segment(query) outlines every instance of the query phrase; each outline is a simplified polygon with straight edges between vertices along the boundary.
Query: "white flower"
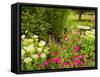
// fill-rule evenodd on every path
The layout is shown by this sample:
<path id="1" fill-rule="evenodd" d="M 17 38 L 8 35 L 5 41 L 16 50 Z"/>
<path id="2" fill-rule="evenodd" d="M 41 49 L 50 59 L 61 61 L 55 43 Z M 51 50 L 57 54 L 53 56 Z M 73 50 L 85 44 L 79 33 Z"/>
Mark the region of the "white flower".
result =
<path id="1" fill-rule="evenodd" d="M 36 54 L 33 54 L 32 57 L 34 59 L 36 59 L 40 57 Z"/>
<path id="2" fill-rule="evenodd" d="M 85 34 L 88 35 L 92 35 L 95 34 L 91 31 L 86 31 Z"/>
<path id="3" fill-rule="evenodd" d="M 28 52 L 33 51 L 34 51 L 34 45 L 30 45 L 26 47 L 23 48 Z"/>
<path id="4" fill-rule="evenodd" d="M 29 57 L 28 57 L 24 59 L 24 60 L 25 63 L 29 63 L 33 60 Z"/>
<path id="5" fill-rule="evenodd" d="M 91 40 L 89 39 L 95 39 L 95 36 L 93 35 L 87 35 L 83 38 Z"/>
<path id="6" fill-rule="evenodd" d="M 86 35 L 90 34 L 90 31 L 86 31 L 85 33 Z"/>
<path id="7" fill-rule="evenodd" d="M 37 50 L 39 53 L 42 52 L 42 48 L 37 48 Z"/>
<path id="8" fill-rule="evenodd" d="M 27 33 L 29 31 L 27 30 L 24 32 Z"/>
<path id="9" fill-rule="evenodd" d="M 33 38 L 36 39 L 39 37 L 36 35 L 34 35 Z"/>
<path id="10" fill-rule="evenodd" d="M 28 39 L 28 42 L 33 42 L 33 39 Z"/>
<path id="11" fill-rule="evenodd" d="M 44 41 L 40 41 L 39 46 L 42 47 L 47 43 Z"/>
<path id="12" fill-rule="evenodd" d="M 95 32 L 95 29 L 90 30 L 93 32 Z"/>
<path id="13" fill-rule="evenodd" d="M 45 49 L 49 50 L 51 48 L 48 47 Z"/>
<path id="14" fill-rule="evenodd" d="M 89 35 L 88 38 L 91 39 L 89 38 L 94 39 L 95 39 L 95 36 L 93 35 Z"/>
<path id="15" fill-rule="evenodd" d="M 51 48 L 47 47 L 44 49 L 44 53 L 48 53 L 48 50 Z"/>
<path id="16" fill-rule="evenodd" d="M 42 58 L 46 58 L 46 54 L 44 53 L 43 53 L 39 56 Z"/>
<path id="17" fill-rule="evenodd" d="M 33 39 L 24 39 L 23 43 L 22 41 L 23 45 L 27 46 L 33 44 Z"/>
<path id="18" fill-rule="evenodd" d="M 22 35 L 21 38 L 24 39 L 25 37 L 25 35 Z"/>
<path id="19" fill-rule="evenodd" d="M 35 40 L 37 43 L 39 39 L 35 39 Z"/>
<path id="20" fill-rule="evenodd" d="M 95 34 L 95 29 L 93 29 L 91 30 L 93 35 Z"/>
<path id="21" fill-rule="evenodd" d="M 21 51 L 22 56 L 23 55 L 25 54 L 25 50 L 23 48 Z"/>

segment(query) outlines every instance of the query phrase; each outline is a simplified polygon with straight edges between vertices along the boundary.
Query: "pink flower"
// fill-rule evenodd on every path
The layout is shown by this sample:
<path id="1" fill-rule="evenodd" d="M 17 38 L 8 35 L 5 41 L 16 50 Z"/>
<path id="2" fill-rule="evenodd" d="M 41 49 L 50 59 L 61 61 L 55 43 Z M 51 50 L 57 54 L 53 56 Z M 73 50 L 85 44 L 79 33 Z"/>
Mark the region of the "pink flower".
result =
<path id="1" fill-rule="evenodd" d="M 53 54 L 57 56 L 59 53 L 60 52 L 54 52 Z"/>
<path id="2" fill-rule="evenodd" d="M 47 61 L 45 61 L 44 64 L 47 65 L 50 63 Z"/>
<path id="3" fill-rule="evenodd" d="M 54 58 L 50 58 L 49 61 L 52 62 L 56 62 L 56 59 Z"/>
<path id="4" fill-rule="evenodd" d="M 63 62 L 62 65 L 64 66 L 68 64 L 67 62 Z"/>
<path id="5" fill-rule="evenodd" d="M 79 55 L 75 56 L 74 57 L 78 59 L 82 59 L 84 56 L 82 53 L 81 55 L 77 56 Z"/>
<path id="6" fill-rule="evenodd" d="M 75 58 L 81 58 L 79 56 L 75 56 Z"/>
<path id="7" fill-rule="evenodd" d="M 78 57 L 82 59 L 84 56 L 83 54 L 82 54 Z"/>
<path id="8" fill-rule="evenodd" d="M 60 63 L 61 59 L 62 58 L 56 58 L 56 63 Z"/>
<path id="9" fill-rule="evenodd" d="M 79 60 L 77 60 L 75 61 L 76 65 L 80 65 L 81 63 L 81 61 Z"/>
<path id="10" fill-rule="evenodd" d="M 75 46 L 74 49 L 74 51 L 78 52 L 80 50 L 80 46 Z"/>

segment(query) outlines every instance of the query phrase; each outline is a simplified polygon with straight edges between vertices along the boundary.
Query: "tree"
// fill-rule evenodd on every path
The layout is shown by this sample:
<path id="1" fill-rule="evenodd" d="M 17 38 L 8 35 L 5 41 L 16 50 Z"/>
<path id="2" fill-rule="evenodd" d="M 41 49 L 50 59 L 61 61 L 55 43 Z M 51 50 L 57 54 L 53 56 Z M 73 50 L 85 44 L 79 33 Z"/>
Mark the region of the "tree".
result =
<path id="1" fill-rule="evenodd" d="M 21 33 L 24 34 L 25 34 L 26 29 L 27 30 L 29 31 L 27 37 L 30 37 L 35 34 L 39 35 L 40 38 L 44 40 L 48 40 L 48 38 L 51 38 L 53 42 L 61 42 L 61 38 L 63 37 L 62 34 L 64 30 L 65 23 L 66 23 L 65 21 L 67 17 L 68 14 L 66 13 L 68 12 L 67 9 L 53 8 L 49 8 L 49 9 L 45 7 L 27 7 L 23 6 L 21 9 L 21 22 L 22 20 L 21 25 L 21 30 L 22 28 Z"/>
<path id="2" fill-rule="evenodd" d="M 83 14 L 86 13 L 89 15 L 92 15 L 96 12 L 93 10 L 82 9 L 80 10 L 79 8 L 77 11 L 76 9 L 76 14 L 78 14 L 78 17 L 80 21 L 81 19 Z M 74 9 L 74 11 L 75 11 L 75 10 Z"/>

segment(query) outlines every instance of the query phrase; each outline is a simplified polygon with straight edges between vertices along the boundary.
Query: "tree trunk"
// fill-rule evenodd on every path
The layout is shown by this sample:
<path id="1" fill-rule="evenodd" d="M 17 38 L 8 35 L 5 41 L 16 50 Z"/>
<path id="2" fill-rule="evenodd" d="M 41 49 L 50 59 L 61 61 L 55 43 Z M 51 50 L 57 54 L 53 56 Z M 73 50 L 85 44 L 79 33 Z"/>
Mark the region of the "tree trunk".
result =
<path id="1" fill-rule="evenodd" d="M 82 13 L 80 13 L 79 16 L 79 20 L 81 20 Z"/>

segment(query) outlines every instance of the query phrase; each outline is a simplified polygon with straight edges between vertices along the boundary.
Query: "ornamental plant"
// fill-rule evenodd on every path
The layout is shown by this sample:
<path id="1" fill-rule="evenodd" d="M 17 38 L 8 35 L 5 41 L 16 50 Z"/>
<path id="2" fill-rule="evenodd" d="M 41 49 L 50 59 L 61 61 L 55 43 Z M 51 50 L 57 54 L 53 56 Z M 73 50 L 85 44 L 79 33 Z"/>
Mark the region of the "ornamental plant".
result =
<path id="1" fill-rule="evenodd" d="M 77 35 L 77 32 L 73 32 L 68 34 L 67 35 L 68 40 L 63 39 L 63 43 L 65 43 L 61 46 L 63 47 L 57 45 L 56 43 L 53 43 L 49 45 L 43 40 L 40 40 L 38 35 L 35 35 L 30 38 L 26 38 L 26 35 L 22 35 L 21 38 L 22 38 L 21 43 L 22 48 L 21 50 L 21 54 L 22 70 L 33 70 L 48 69 L 52 69 L 69 68 L 75 68 L 87 66 L 91 66 L 95 65 L 94 58 L 95 60 L 95 56 L 94 51 L 95 50 L 94 45 L 95 39 L 94 37 L 95 31 L 93 30 L 90 31 L 86 31 L 84 37 L 83 35 L 79 36 L 79 32 Z"/>
<path id="2" fill-rule="evenodd" d="M 29 66 L 30 67 L 34 68 L 38 65 L 40 67 L 38 67 L 40 70 L 41 65 L 38 64 L 42 63 L 43 64 L 47 58 L 48 53 L 49 49 L 46 45 L 46 42 L 42 40 L 39 41 L 38 36 L 36 35 L 34 35 L 31 39 L 27 38 L 25 38 L 25 35 L 22 35 L 21 45 L 22 47 L 21 53 L 22 65 L 23 70 L 30 70 Z"/>

